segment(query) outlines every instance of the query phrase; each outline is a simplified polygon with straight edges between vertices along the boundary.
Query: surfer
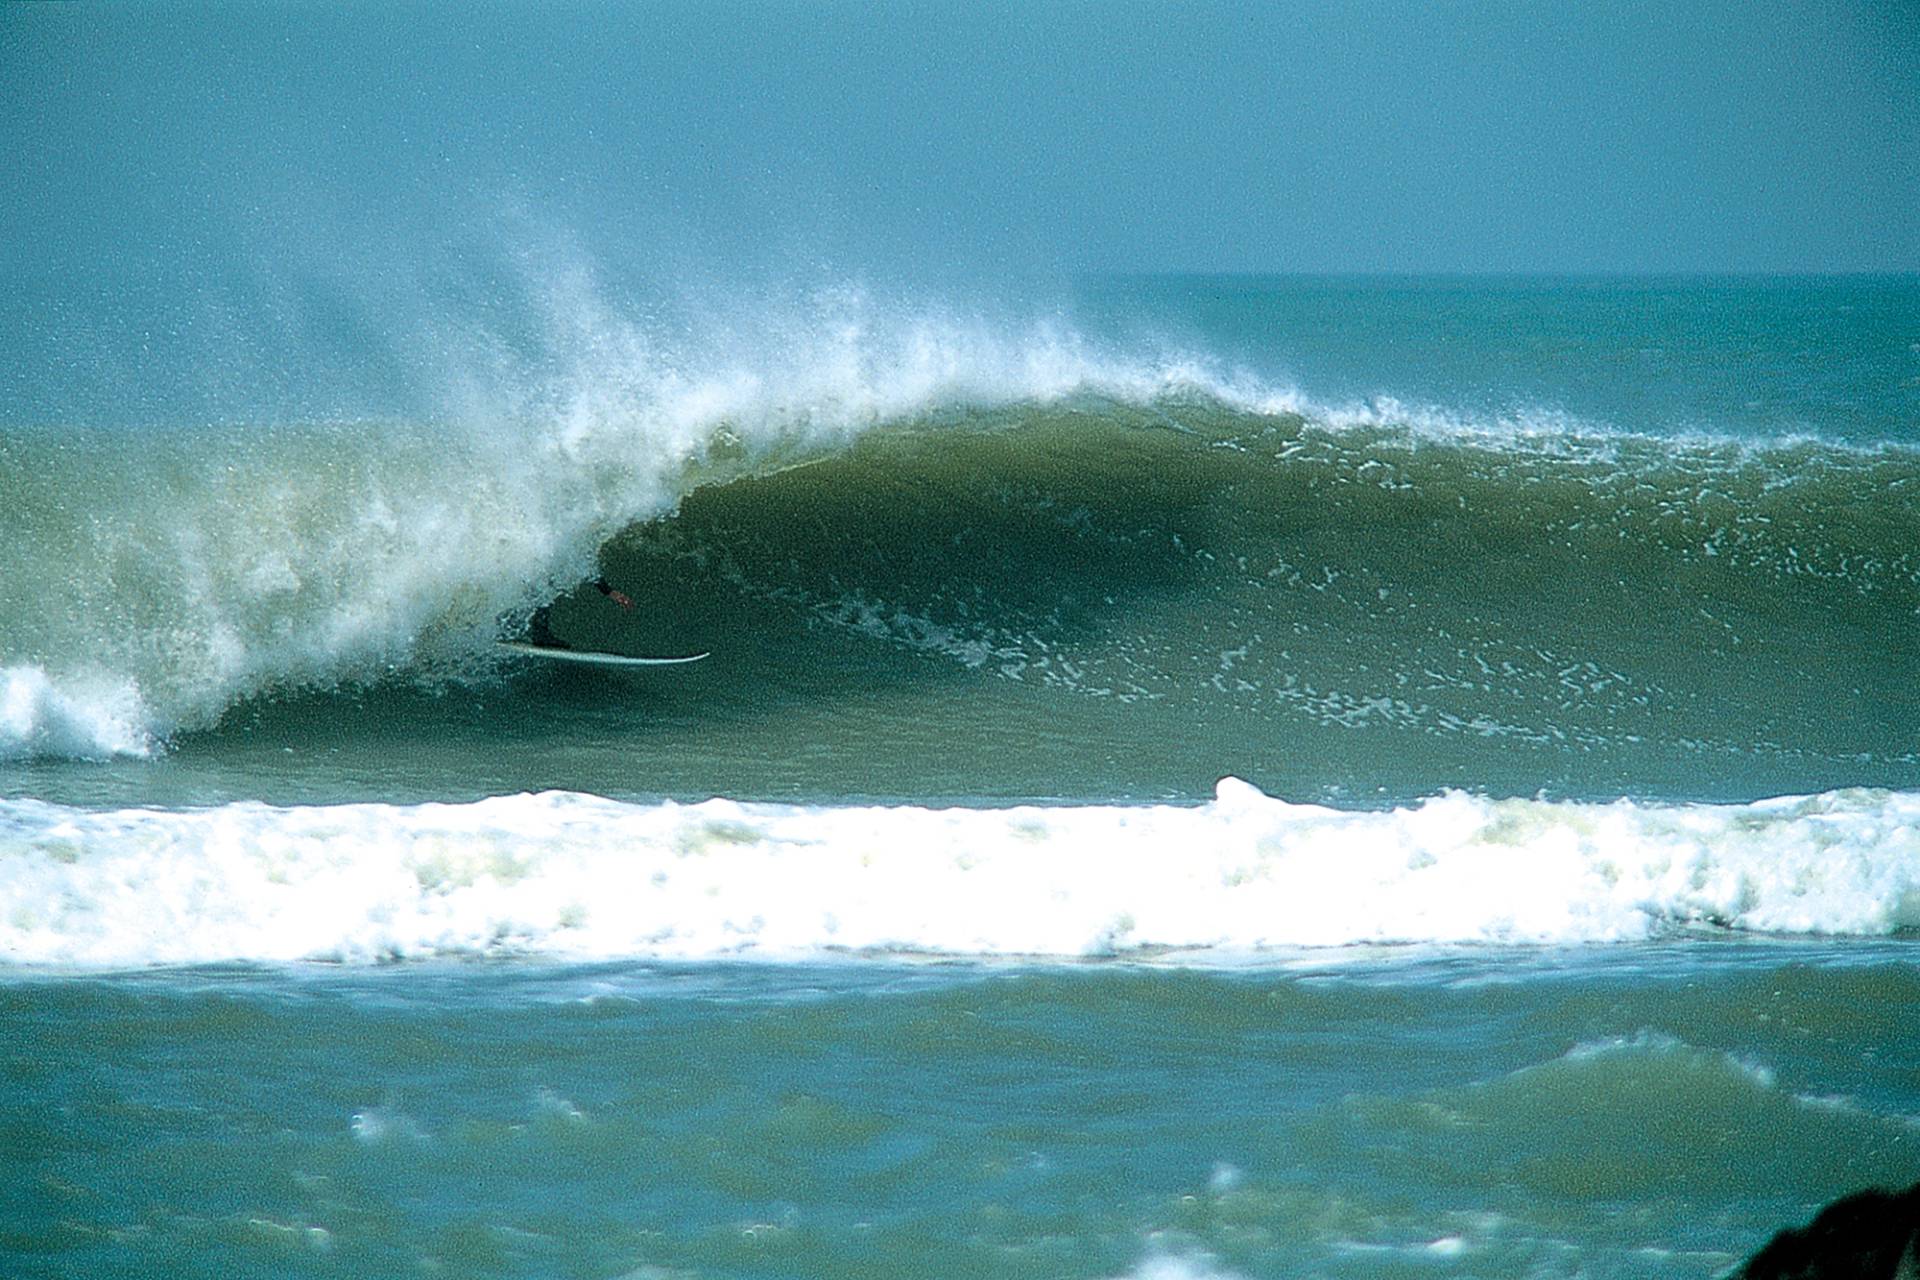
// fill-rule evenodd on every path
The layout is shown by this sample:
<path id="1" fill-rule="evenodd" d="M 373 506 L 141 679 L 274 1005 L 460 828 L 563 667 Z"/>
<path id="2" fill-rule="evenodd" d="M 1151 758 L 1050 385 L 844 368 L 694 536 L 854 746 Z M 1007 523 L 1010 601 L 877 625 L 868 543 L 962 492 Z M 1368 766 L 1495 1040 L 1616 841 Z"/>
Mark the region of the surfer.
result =
<path id="1" fill-rule="evenodd" d="M 549 622 L 552 606 L 551 602 L 535 610 L 528 622 L 528 643 L 541 648 L 569 650 L 574 647 L 551 632 Z M 624 609 L 630 611 L 635 607 L 632 598 L 615 588 L 603 577 L 598 577 L 591 583 L 594 588 Z"/>

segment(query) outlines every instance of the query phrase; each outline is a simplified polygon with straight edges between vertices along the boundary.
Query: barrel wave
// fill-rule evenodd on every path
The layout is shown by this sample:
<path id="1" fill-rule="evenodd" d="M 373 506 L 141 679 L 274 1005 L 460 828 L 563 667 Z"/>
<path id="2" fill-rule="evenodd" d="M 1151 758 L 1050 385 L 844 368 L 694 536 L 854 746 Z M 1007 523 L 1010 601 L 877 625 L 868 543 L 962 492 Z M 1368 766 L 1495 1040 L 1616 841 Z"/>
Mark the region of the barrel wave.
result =
<path id="1" fill-rule="evenodd" d="M 555 285 L 539 297 L 533 334 L 468 341 L 459 372 L 437 374 L 432 418 L 281 419 L 123 425 L 121 405 L 92 405 L 99 420 L 21 421 L 0 433 L 0 550 L 13 569 L 0 589 L 0 668 L 5 677 L 0 756 L 150 754 L 176 735 L 212 726 L 239 700 L 362 685 L 401 672 L 431 681 L 484 674 L 482 656 L 497 633 L 590 571 L 597 547 L 625 527 L 663 517 L 692 489 L 822 456 L 871 429 L 986 403 L 1041 402 L 1083 390 L 1137 397 L 1202 376 L 1174 362 L 1113 363 L 1045 323 L 1005 332 L 937 312 L 902 314 L 852 290 L 829 290 L 794 314 L 654 327 L 612 314 L 589 292 Z"/>

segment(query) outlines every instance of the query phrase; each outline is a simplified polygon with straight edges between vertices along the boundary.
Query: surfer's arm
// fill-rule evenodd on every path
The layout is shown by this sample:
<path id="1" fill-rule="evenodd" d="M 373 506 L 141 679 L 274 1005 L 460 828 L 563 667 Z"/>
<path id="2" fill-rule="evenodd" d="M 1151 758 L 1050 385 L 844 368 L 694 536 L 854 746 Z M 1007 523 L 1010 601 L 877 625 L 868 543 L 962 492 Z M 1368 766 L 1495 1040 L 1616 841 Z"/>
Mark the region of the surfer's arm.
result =
<path id="1" fill-rule="evenodd" d="M 593 584 L 596 589 L 619 605 L 624 609 L 631 610 L 634 606 L 634 602 L 629 596 L 613 587 L 603 578 L 597 578 Z"/>

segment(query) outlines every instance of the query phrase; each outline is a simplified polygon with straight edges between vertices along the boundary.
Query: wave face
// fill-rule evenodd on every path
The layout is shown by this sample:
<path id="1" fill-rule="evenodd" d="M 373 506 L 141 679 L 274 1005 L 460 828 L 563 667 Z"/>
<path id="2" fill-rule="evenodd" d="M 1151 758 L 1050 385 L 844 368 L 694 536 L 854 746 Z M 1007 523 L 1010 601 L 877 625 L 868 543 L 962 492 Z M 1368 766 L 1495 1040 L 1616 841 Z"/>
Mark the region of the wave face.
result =
<path id="1" fill-rule="evenodd" d="M 30 800 L 7 803 L 0 823 L 0 955 L 15 964 L 112 966 L 225 961 L 368 961 L 441 955 L 537 954 L 572 958 L 793 959 L 849 952 L 966 956 L 1122 957 L 1176 952 L 1184 965 L 1230 964 L 1274 949 L 1379 943 L 1558 944 L 1639 940 L 1702 927 L 1757 934 L 1883 935 L 1920 929 L 1920 796 L 1858 791 L 1733 806 L 1586 805 L 1448 795 L 1409 809 L 1359 813 L 1284 803 L 1230 778 L 1206 805 L 981 809 L 705 804 L 632 805 L 571 793 L 500 797 L 465 805 L 356 805 L 284 809 L 247 802 L 204 811 L 82 811 Z"/>
<path id="2" fill-rule="evenodd" d="M 668 610 L 699 616 L 703 600 L 724 599 L 764 636 L 804 624 L 937 658 L 984 679 L 1036 690 L 1047 711 L 1076 721 L 1092 702 L 1122 740 L 1184 740 L 1193 756 L 1270 776 L 1278 758 L 1330 753 L 1356 775 L 1423 773 L 1426 787 L 1482 782 L 1501 755 L 1585 763 L 1547 768 L 1570 783 L 1584 766 L 1630 790 L 1637 774 L 1730 774 L 1755 761 L 1790 784 L 1795 767 L 1839 780 L 1901 785 L 1917 776 L 1920 589 L 1920 451 L 1661 439 L 1550 430 L 1478 433 L 1314 410 L 1259 412 L 1209 396 L 1166 395 L 1142 402 L 1080 401 L 972 415 L 958 428 L 928 426 L 870 438 L 820 465 L 690 494 L 674 521 L 632 531 L 609 548 L 608 565 L 629 581 L 664 585 Z"/>
<path id="3" fill-rule="evenodd" d="M 1279 303 L 1239 299 L 1239 338 L 1121 337 L 1164 301 L 1142 290 L 1131 322 L 999 321 L 838 288 L 708 312 L 618 307 L 583 274 L 544 276 L 510 340 L 467 337 L 434 417 L 191 426 L 19 425 L 0 439 L 0 759 L 231 758 L 257 788 L 262 724 L 285 736 L 288 755 L 351 757 L 360 776 L 394 779 L 441 750 L 422 796 L 565 787 L 628 795 L 1202 797 L 1222 773 L 1345 804 L 1405 801 L 1446 789 L 1718 798 L 1920 782 L 1920 450 L 1900 417 L 1873 439 L 1849 416 L 1839 437 L 1777 430 L 1780 405 L 1802 408 L 1836 376 L 1822 362 L 1754 422 L 1716 431 L 1599 421 L 1528 403 L 1451 409 L 1387 396 L 1332 404 L 1195 350 L 1243 351 Z M 577 591 L 555 605 L 554 626 L 577 644 L 629 652 L 714 651 L 701 673 L 606 694 L 504 665 L 493 642 L 596 571 L 644 603 L 630 615 Z M 324 773 L 288 801 L 353 795 L 349 773 Z M 1589 373 L 1637 335 L 1626 328 L 1578 357 Z M 583 711 L 593 698 L 633 703 L 626 723 Z M 1494 296 L 1483 339 L 1495 343 L 1513 310 Z M 191 797 L 214 803 L 237 793 L 216 783 Z"/>

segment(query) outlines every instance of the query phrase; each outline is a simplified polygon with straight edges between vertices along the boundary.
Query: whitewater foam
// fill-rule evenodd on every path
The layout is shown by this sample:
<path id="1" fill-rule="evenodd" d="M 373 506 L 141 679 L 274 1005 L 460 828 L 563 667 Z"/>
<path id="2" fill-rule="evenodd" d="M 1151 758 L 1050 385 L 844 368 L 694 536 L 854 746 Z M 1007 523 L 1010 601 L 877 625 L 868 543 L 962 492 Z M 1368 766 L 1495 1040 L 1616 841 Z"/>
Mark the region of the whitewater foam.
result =
<path id="1" fill-rule="evenodd" d="M 707 803 L 635 805 L 561 791 L 452 804 L 279 808 L 248 802 L 209 810 L 88 812 L 25 799 L 0 806 L 0 956 L 13 964 L 111 966 L 223 961 L 371 961 L 440 955 L 794 959 L 849 952 L 1072 957 L 1162 956 L 1187 964 L 1239 963 L 1262 950 L 1386 943 L 1545 944 L 1631 940 L 1698 926 L 1767 934 L 1883 934 L 1920 927 L 1920 794 L 1853 791 L 1732 806 L 1550 803 L 1443 795 L 1412 808 L 1358 813 L 1288 803 L 1229 778 L 1206 805 L 979 809 Z"/>
<path id="2" fill-rule="evenodd" d="M 0 761 L 39 755 L 84 758 L 150 755 L 153 742 L 143 727 L 147 717 L 136 688 L 128 682 L 78 673 L 57 689 L 45 671 L 35 666 L 0 667 Z"/>

